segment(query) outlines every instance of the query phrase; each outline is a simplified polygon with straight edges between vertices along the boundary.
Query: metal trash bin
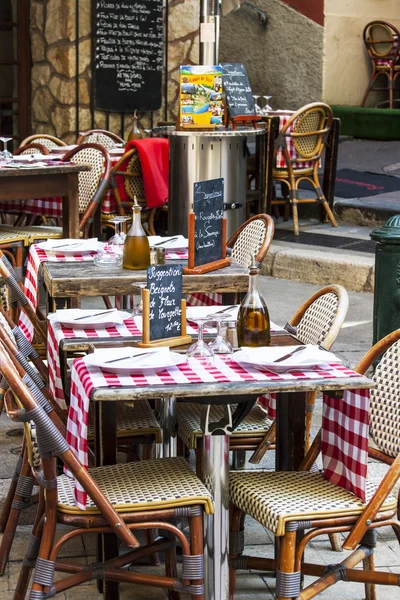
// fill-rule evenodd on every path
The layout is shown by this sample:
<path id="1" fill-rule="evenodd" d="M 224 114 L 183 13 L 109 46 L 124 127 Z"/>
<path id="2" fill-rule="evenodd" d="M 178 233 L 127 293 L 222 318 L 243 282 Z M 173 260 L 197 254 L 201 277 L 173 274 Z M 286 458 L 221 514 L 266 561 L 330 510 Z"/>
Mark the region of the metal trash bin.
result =
<path id="1" fill-rule="evenodd" d="M 193 188 L 195 182 L 219 178 L 224 178 L 224 191 L 225 217 L 227 221 L 227 239 L 246 221 L 246 141 L 248 136 L 265 135 L 265 130 L 244 129 L 232 130 L 223 129 L 212 131 L 172 131 L 168 132 L 170 148 L 169 198 L 168 203 L 168 235 L 182 234 L 187 236 L 188 226 L 188 214 L 193 208 Z"/>
<path id="2" fill-rule="evenodd" d="M 384 226 L 374 231 L 370 234 L 371 238 L 377 242 L 376 247 L 374 301 L 373 328 L 373 344 L 400 327 L 400 214 L 392 217 L 386 222 Z"/>

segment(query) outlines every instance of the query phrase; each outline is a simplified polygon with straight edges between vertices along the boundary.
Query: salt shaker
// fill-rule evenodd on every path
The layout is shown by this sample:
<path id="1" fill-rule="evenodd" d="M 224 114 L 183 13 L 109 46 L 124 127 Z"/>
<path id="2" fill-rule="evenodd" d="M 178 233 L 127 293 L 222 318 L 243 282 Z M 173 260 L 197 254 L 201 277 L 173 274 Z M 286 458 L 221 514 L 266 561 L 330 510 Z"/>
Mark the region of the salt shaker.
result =
<path id="1" fill-rule="evenodd" d="M 228 325 L 226 334 L 226 338 L 233 348 L 237 348 L 238 346 L 237 324 L 237 322 L 235 321 L 230 321 L 232 322 L 228 322 Z"/>

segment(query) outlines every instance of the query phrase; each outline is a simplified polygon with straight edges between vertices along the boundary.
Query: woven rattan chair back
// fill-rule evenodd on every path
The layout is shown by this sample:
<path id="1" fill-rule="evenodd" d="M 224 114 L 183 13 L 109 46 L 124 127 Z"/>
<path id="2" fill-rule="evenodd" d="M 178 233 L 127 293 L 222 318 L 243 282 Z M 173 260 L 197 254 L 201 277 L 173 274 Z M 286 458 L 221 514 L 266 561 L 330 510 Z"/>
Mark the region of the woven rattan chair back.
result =
<path id="1" fill-rule="evenodd" d="M 15 151 L 14 155 L 28 155 L 41 154 L 45 155 L 49 154 L 49 152 L 48 148 L 44 145 L 39 143 L 40 142 L 34 142 L 36 143 L 25 144 L 27 145 L 22 145 Z"/>
<path id="2" fill-rule="evenodd" d="M 128 197 L 133 201 L 135 196 L 139 204 L 146 204 L 143 178 L 141 165 L 138 153 L 135 148 L 134 151 L 128 163 L 124 180 L 124 186 Z"/>
<path id="3" fill-rule="evenodd" d="M 125 145 L 124 140 L 117 135 L 109 131 L 105 130 L 97 129 L 93 129 L 85 132 L 81 132 L 76 142 L 78 145 L 83 144 L 92 143 L 99 144 L 108 149 L 113 148 L 120 144 Z"/>
<path id="4" fill-rule="evenodd" d="M 273 238 L 274 232 L 274 224 L 273 219 L 268 215 L 262 213 L 251 218 L 243 224 L 227 242 L 227 247 L 232 249 L 231 255 L 241 266 L 248 267 L 251 263 L 253 259 L 261 264 L 264 258 L 267 253 Z"/>
<path id="5" fill-rule="evenodd" d="M 44 134 L 34 134 L 26 138 L 21 142 L 21 146 L 33 143 L 41 144 L 49 149 L 67 145 L 63 141 L 53 136 Z"/>
<path id="6" fill-rule="evenodd" d="M 396 42 L 400 37 L 399 33 L 395 27 L 385 22 L 374 21 L 370 23 L 365 27 L 363 35 L 365 44 L 368 52 L 371 57 L 380 59 L 391 58 Z"/>
<path id="7" fill-rule="evenodd" d="M 108 152 L 104 147 L 98 144 L 87 143 L 72 150 L 65 155 L 62 160 L 76 164 L 91 165 L 90 171 L 83 171 L 79 173 L 79 212 L 82 216 L 80 220 L 80 230 L 87 229 L 95 213 L 108 186 L 111 169 L 111 164 Z"/>
<path id="8" fill-rule="evenodd" d="M 370 430 L 374 441 L 380 450 L 390 457 L 395 458 L 400 452 L 400 331 L 398 331 L 398 338 L 386 351 L 383 355 L 374 373 L 373 378 L 376 384 L 375 388 L 371 389 L 370 396 Z"/>
<path id="9" fill-rule="evenodd" d="M 322 347 L 326 349 L 330 349 L 340 331 L 347 313 L 349 301 L 347 292 L 342 286 L 332 285 L 321 289 L 315 294 L 305 303 L 299 309 L 289 322 L 287 327 L 289 331 L 293 328 L 297 338 L 304 344 L 314 344 Z"/>
<path id="10" fill-rule="evenodd" d="M 326 139 L 332 123 L 333 115 L 332 109 L 326 104 L 322 103 L 314 103 L 303 107 L 293 115 L 282 129 L 282 137 L 291 138 L 293 145 L 298 155 L 296 161 L 319 161 L 324 148 Z"/>

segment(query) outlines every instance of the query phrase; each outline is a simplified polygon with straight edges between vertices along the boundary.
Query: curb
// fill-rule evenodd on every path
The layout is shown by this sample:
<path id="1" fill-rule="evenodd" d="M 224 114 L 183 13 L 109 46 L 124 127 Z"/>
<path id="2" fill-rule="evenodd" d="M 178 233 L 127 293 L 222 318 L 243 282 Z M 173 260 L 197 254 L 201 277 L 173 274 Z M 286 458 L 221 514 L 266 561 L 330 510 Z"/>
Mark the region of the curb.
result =
<path id="1" fill-rule="evenodd" d="M 331 284 L 338 284 L 343 286 L 348 290 L 353 291 L 374 292 L 374 275 L 375 255 L 361 255 L 355 252 L 346 252 L 335 249 L 329 249 L 307 246 L 301 248 L 297 245 L 274 242 L 263 262 L 261 270 L 261 275 L 310 283 L 326 285 Z"/>

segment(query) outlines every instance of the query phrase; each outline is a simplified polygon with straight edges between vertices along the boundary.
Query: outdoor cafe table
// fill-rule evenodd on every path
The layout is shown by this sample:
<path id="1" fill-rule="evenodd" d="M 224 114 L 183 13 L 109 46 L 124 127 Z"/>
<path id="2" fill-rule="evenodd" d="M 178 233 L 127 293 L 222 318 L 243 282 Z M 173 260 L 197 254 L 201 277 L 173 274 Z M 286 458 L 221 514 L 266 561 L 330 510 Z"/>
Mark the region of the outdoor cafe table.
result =
<path id="1" fill-rule="evenodd" d="M 79 209 L 78 178 L 79 172 L 91 170 L 89 165 L 65 164 L 64 165 L 23 168 L 14 168 L 8 167 L 0 168 L 0 201 L 12 201 L 25 200 L 33 198 L 47 198 L 57 196 L 62 196 L 63 224 L 63 237 L 68 238 L 79 238 Z"/>
<path id="2" fill-rule="evenodd" d="M 68 304 L 71 299 L 86 296 L 121 296 L 133 294 L 133 284 L 145 282 L 147 275 L 146 270 L 133 271 L 117 267 L 102 268 L 95 266 L 92 262 L 64 263 L 47 262 L 43 264 L 43 279 L 49 301 L 48 304 L 49 312 L 53 312 L 54 308 L 52 298 L 58 306 L 63 307 L 63 302 Z M 248 270 L 232 260 L 231 266 L 201 275 L 183 275 L 183 294 L 189 294 L 198 292 L 209 293 L 219 292 L 225 294 L 243 293 L 248 291 Z M 182 260 L 170 260 L 167 265 L 181 264 L 187 262 Z"/>
<path id="3" fill-rule="evenodd" d="M 96 455 L 100 465 L 115 464 L 117 447 L 116 428 L 116 401 L 153 400 L 161 396 L 164 403 L 176 398 L 182 402 L 195 402 L 203 405 L 202 427 L 204 433 L 203 458 L 204 481 L 214 497 L 215 513 L 205 517 L 205 599 L 210 600 L 227 600 L 229 596 L 228 540 L 229 534 L 229 436 L 232 430 L 244 417 L 261 394 L 276 393 L 276 470 L 292 470 L 298 467 L 304 455 L 306 392 L 331 392 L 340 397 L 341 391 L 351 389 L 367 389 L 374 386 L 372 381 L 343 367 L 340 376 L 335 376 L 328 371 L 316 372 L 303 376 L 270 375 L 261 379 L 247 378 L 233 381 L 215 380 L 204 382 L 200 379 L 179 383 L 171 376 L 165 375 L 165 382 L 161 374 L 157 384 L 139 376 L 110 375 L 105 378 L 100 369 L 85 366 L 82 359 L 74 361 L 72 378 L 76 389 L 87 395 L 94 404 L 96 419 Z M 207 408 L 212 405 L 228 406 L 224 421 L 214 425 L 207 418 Z M 116 598 L 116 584 L 105 582 L 106 598 Z M 116 552 L 117 548 L 108 538 L 104 551 L 104 557 Z M 230 421 L 230 406 L 234 404 L 239 405 Z M 71 420 L 77 424 L 76 415 L 74 421 L 70 408 Z"/>

